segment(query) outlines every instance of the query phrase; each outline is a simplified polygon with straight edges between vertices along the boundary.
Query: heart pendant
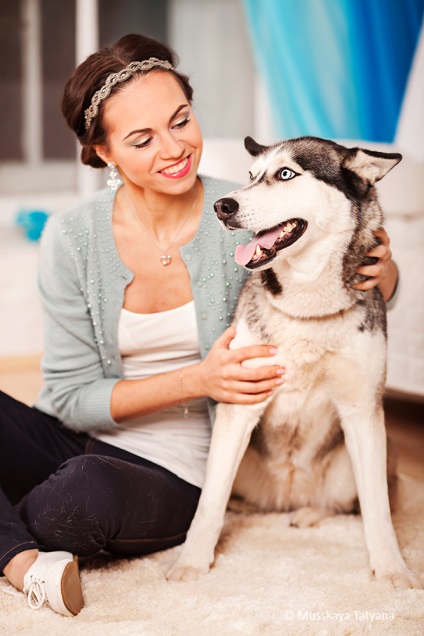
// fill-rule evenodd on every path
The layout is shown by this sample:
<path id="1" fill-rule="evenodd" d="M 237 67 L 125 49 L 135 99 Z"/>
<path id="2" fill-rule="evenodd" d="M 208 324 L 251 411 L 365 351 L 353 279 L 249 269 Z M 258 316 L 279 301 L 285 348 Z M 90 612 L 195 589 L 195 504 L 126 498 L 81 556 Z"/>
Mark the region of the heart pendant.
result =
<path id="1" fill-rule="evenodd" d="M 165 255 L 165 254 L 160 256 L 160 260 L 162 265 L 165 266 L 169 266 L 167 265 L 171 264 L 172 259 L 171 255 Z"/>

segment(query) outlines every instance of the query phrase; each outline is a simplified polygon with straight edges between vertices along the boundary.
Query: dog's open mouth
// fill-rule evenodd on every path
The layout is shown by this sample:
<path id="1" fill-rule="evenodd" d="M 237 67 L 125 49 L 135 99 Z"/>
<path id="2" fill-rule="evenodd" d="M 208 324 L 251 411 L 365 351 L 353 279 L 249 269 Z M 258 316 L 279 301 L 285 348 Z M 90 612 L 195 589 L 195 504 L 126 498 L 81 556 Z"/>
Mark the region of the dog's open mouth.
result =
<path id="1" fill-rule="evenodd" d="M 276 256 L 277 252 L 293 244 L 300 238 L 307 228 L 307 221 L 297 218 L 292 218 L 274 228 L 259 232 L 247 246 L 241 245 L 236 246 L 235 259 L 237 263 L 250 269 L 253 269 L 271 260 Z"/>

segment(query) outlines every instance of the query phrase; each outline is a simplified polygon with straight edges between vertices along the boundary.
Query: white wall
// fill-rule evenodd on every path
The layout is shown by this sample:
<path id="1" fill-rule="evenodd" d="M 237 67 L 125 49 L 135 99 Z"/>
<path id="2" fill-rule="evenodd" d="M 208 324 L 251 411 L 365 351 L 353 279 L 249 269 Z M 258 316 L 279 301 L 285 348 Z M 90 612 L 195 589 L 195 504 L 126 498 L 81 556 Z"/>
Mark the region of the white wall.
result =
<path id="1" fill-rule="evenodd" d="M 418 45 L 415 54 L 413 63 L 409 77 L 397 130 L 396 139 L 396 144 L 401 152 L 405 152 L 410 156 L 422 161 L 424 161 L 424 27 L 423 27 Z"/>
<path id="2" fill-rule="evenodd" d="M 171 0 L 170 40 L 172 46 L 180 57 L 179 69 L 189 75 L 194 89 L 194 102 L 197 114 L 205 136 L 241 137 L 253 133 L 254 113 L 255 71 L 243 8 L 240 0 Z"/>

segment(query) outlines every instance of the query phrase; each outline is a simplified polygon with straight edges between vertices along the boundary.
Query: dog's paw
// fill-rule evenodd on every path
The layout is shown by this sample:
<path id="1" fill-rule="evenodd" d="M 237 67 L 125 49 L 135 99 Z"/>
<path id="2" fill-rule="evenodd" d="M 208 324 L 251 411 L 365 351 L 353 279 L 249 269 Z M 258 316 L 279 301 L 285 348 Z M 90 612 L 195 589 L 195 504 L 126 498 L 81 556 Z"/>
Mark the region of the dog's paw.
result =
<path id="1" fill-rule="evenodd" d="M 292 516 L 290 520 L 290 526 L 301 528 L 311 527 L 316 525 L 322 520 L 332 514 L 329 511 L 318 508 L 310 507 L 304 507 L 295 511 Z"/>
<path id="2" fill-rule="evenodd" d="M 182 563 L 179 559 L 170 570 L 166 573 L 166 579 L 170 581 L 180 581 L 185 582 L 194 581 L 198 579 L 201 575 L 207 574 L 209 570 L 209 566 L 200 567 L 192 565 Z"/>
<path id="3" fill-rule="evenodd" d="M 399 571 L 375 573 L 375 577 L 379 582 L 384 584 L 389 587 L 397 589 L 423 589 L 423 582 L 415 573 L 411 572 L 407 567 Z"/>

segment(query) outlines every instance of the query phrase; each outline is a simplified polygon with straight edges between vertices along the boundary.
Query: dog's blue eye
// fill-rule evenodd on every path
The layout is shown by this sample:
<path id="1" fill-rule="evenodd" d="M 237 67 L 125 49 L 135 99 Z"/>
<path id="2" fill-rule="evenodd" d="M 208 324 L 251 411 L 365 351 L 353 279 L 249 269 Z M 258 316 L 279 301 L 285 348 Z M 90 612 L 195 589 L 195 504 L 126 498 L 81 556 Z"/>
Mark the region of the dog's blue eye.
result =
<path id="1" fill-rule="evenodd" d="M 295 172 L 287 168 L 282 168 L 279 172 L 277 176 L 282 180 L 289 180 L 296 176 Z"/>
<path id="2" fill-rule="evenodd" d="M 253 175 L 250 171 L 249 174 L 249 178 L 252 182 L 254 180 L 254 176 Z"/>

